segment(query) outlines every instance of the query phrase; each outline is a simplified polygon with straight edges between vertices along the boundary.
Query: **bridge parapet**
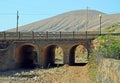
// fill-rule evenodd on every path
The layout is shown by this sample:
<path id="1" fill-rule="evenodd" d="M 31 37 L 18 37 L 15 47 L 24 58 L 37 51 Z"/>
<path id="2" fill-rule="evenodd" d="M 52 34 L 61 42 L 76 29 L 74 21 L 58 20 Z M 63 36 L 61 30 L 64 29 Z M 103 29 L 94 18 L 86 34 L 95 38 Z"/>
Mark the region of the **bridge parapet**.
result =
<path id="1" fill-rule="evenodd" d="M 0 32 L 0 40 L 5 39 L 94 39 L 96 37 L 100 35 L 99 32 L 97 31 L 88 31 L 80 32 L 76 32 L 72 31 L 74 32 L 17 32 L 19 33 L 13 32 Z M 120 35 L 120 33 L 110 33 L 112 35 Z M 103 37 L 103 35 L 107 35 L 108 33 L 105 33 L 101 34 Z"/>
<path id="2" fill-rule="evenodd" d="M 92 32 L 94 31 L 80 32 L 76 32 L 72 31 L 74 32 L 17 32 L 19 33 L 13 32 L 0 32 L 0 39 L 90 39 L 94 38 L 99 35 L 98 32 L 99 31 L 96 31 Z"/>

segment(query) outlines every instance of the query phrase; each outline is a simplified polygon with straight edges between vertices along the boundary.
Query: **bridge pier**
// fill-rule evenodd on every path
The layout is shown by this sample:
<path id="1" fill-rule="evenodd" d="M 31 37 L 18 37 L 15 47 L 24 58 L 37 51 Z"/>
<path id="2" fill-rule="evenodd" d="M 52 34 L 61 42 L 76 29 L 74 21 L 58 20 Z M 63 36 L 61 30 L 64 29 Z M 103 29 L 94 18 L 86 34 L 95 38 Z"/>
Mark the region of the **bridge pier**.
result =
<path id="1" fill-rule="evenodd" d="M 63 48 L 64 52 L 64 60 L 63 64 L 69 64 L 69 47 L 65 47 Z"/>

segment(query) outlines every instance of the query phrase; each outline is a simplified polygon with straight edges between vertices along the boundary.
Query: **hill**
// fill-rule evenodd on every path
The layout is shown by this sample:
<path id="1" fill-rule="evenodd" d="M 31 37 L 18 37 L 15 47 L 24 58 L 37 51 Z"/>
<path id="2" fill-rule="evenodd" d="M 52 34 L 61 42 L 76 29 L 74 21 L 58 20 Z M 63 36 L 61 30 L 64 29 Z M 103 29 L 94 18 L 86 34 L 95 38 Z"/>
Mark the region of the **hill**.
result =
<path id="1" fill-rule="evenodd" d="M 113 32 L 112 33 L 114 32 L 115 33 L 120 33 L 120 24 L 116 24 L 105 28 L 104 30 L 103 28 L 103 32 L 109 33 Z"/>
<path id="2" fill-rule="evenodd" d="M 30 31 L 35 31 L 33 32 L 42 31 L 56 31 L 54 32 L 59 31 L 69 32 L 72 31 L 81 31 L 85 30 L 86 22 L 87 15 L 86 14 L 86 10 L 75 10 L 77 11 L 73 11 L 61 14 L 47 19 L 42 20 L 32 23 L 22 26 L 19 27 L 19 31 L 27 32 Z M 101 22 L 102 28 L 114 25 L 115 24 L 120 24 L 120 14 L 106 14 L 99 11 L 93 10 L 88 10 L 88 25 L 87 30 L 99 30 L 100 21 L 99 14 L 102 14 L 102 24 Z M 13 32 L 17 30 L 15 28 L 7 31 L 11 31 Z"/>

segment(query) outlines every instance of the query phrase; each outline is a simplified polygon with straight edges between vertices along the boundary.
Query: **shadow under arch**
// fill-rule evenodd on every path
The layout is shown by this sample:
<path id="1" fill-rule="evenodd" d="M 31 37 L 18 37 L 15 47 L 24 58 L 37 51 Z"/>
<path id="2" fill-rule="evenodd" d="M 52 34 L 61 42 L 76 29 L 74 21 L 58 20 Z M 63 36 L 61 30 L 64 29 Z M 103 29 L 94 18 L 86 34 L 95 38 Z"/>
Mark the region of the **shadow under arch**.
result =
<path id="1" fill-rule="evenodd" d="M 15 56 L 17 62 L 16 67 L 16 68 L 20 68 L 31 69 L 36 67 L 36 63 L 38 62 L 38 47 L 35 45 L 30 43 L 26 43 L 21 45 L 16 49 Z"/>
<path id="2" fill-rule="evenodd" d="M 59 46 L 58 45 L 49 45 L 44 48 L 44 52 L 43 52 L 43 63 L 45 64 L 43 66 L 44 66 L 44 68 L 55 67 L 55 66 L 62 66 L 63 65 L 63 56 L 64 56 L 64 52 L 62 56 L 59 54 L 59 55 L 57 55 L 56 51 L 57 52 L 57 50 L 59 50 L 59 48 L 63 51 L 63 49 Z M 60 60 L 62 61 L 62 63 L 61 62 L 59 63 Z M 61 56 L 61 58 L 59 58 Z M 60 53 L 62 53 L 60 52 Z M 58 60 L 58 62 L 57 61 Z M 58 57 L 57 57 L 58 56 Z M 57 63 L 56 62 L 57 62 Z"/>
<path id="3" fill-rule="evenodd" d="M 88 59 L 88 50 L 85 46 L 81 44 L 76 44 L 78 45 L 73 45 L 70 50 L 69 55 L 69 65 L 73 66 L 71 65 L 76 66 L 83 66 L 87 64 L 87 62 L 79 62 L 81 61 L 76 62 L 77 55 L 80 55 L 77 57 L 81 56 L 81 54 L 76 52 L 76 50 L 79 50 L 80 52 L 80 49 L 83 50 L 83 48 L 86 50 L 87 54 L 86 55 L 86 59 Z M 82 48 L 76 48 L 80 46 L 84 47 Z"/>

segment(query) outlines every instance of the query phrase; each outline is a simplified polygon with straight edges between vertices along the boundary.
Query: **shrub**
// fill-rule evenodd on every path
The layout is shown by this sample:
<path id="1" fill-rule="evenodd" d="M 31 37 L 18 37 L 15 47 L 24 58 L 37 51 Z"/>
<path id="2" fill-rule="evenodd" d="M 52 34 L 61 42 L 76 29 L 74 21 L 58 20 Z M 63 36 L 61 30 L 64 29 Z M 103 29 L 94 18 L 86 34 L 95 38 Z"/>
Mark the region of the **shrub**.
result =
<path id="1" fill-rule="evenodd" d="M 119 38 L 120 40 L 119 36 L 105 35 L 107 36 L 97 38 L 101 40 L 99 49 L 97 51 L 98 55 L 101 56 L 105 57 L 106 58 L 111 58 L 120 59 L 120 42 Z"/>

